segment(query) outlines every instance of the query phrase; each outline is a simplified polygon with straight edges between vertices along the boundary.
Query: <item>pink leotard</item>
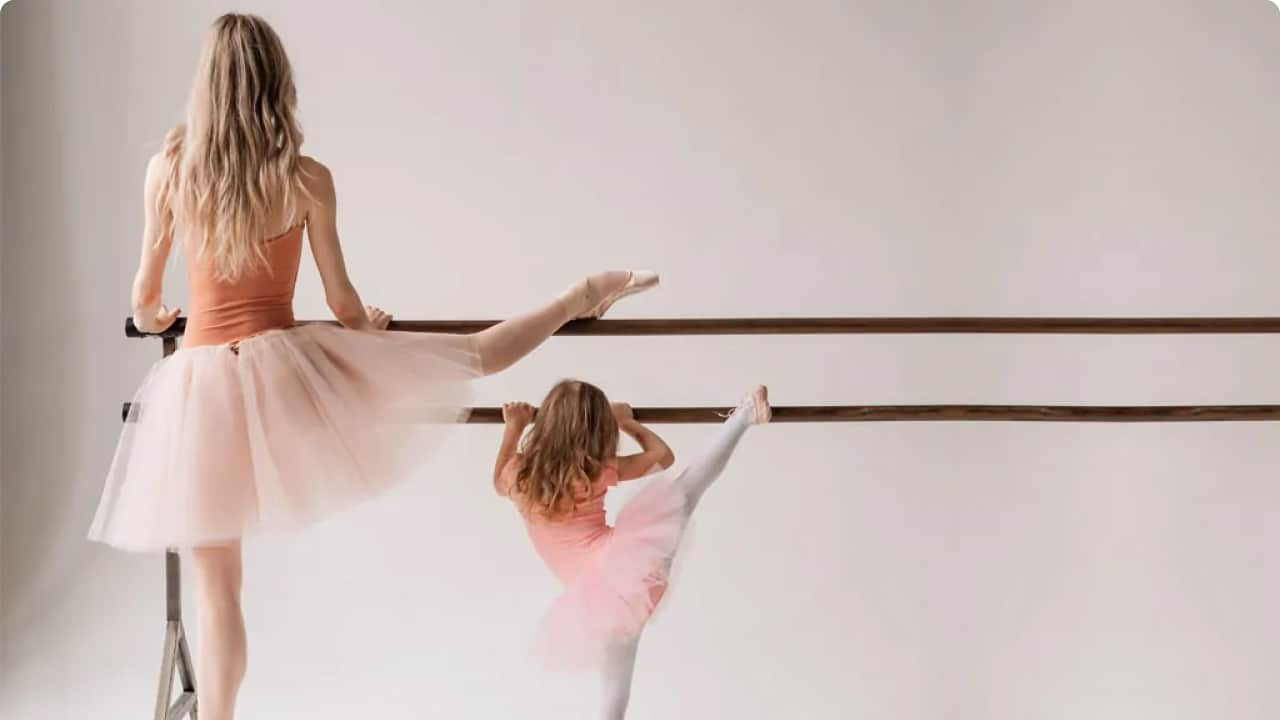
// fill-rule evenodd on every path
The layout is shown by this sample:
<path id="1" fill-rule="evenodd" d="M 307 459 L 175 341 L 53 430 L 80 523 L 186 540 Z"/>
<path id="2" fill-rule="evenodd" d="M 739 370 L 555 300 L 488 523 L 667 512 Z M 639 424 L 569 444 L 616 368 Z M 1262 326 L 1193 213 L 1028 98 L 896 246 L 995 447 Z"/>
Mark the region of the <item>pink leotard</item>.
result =
<path id="1" fill-rule="evenodd" d="M 565 584 L 572 582 L 607 545 L 614 531 L 607 523 L 604 500 L 609 488 L 617 485 L 619 481 L 616 462 L 608 462 L 588 492 L 585 482 L 579 487 L 574 509 L 568 516 L 549 520 L 519 504 L 528 534 L 536 550 L 551 571 Z M 513 488 L 521 459 L 517 456 L 504 467 L 502 482 L 507 493 Z"/>

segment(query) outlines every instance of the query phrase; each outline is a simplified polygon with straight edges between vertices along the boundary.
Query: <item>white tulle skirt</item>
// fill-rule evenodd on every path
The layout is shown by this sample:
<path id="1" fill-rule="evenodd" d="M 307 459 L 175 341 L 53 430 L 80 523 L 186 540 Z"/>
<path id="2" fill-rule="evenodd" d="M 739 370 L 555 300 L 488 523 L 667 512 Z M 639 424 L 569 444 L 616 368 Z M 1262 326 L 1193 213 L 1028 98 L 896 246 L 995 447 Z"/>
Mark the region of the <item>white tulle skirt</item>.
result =
<path id="1" fill-rule="evenodd" d="M 385 490 L 421 468 L 448 434 L 448 425 L 464 421 L 471 398 L 471 381 L 480 375 L 480 361 L 468 336 L 365 331 L 315 324 L 265 332 L 237 344 L 186 348 L 156 363 L 136 394 L 88 537 L 124 549 L 142 551 L 226 543 L 254 532 L 296 529 Z"/>

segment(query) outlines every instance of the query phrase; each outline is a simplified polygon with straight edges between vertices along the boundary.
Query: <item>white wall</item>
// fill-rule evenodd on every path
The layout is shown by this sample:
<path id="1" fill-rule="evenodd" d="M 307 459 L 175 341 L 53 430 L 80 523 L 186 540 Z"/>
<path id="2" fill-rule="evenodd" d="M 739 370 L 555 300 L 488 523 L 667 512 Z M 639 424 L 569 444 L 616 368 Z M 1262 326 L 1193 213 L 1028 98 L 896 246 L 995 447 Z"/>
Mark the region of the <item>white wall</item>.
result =
<path id="1" fill-rule="evenodd" d="M 3 175 L 4 159 L 3 86 L 3 72 L 0 70 L 0 302 L 3 296 L 2 285 L 3 269 L 4 227 L 4 210 L 5 200 Z M 5 618 L 4 603 L 5 594 L 4 587 L 3 552 L 0 552 L 0 619 Z M 0 690 L 4 684 L 4 623 L 0 620 Z M 4 538 L 3 524 L 3 461 L 0 459 L 0 546 Z M 0 457 L 2 459 L 3 441 L 3 382 L 0 382 Z M 3 33 L 0 29 L 0 60 L 4 58 L 3 47 Z M 3 378 L 3 352 L 0 350 L 0 378 Z M 0 325 L 3 320 L 3 313 L 0 309 Z M 4 6 L 0 0 L 0 10 Z M 0 330 L 0 340 L 4 333 Z"/>
<path id="2" fill-rule="evenodd" d="M 618 308 L 618 316 L 797 315 L 1277 315 L 1276 185 L 1280 177 L 1280 16 L 1266 1 L 884 2 L 526 3 L 240 3 L 275 22 L 294 58 L 309 149 L 336 171 L 349 262 L 366 295 L 407 319 L 506 316 L 599 267 L 655 267 L 665 274 L 661 291 Z M 1274 425 L 870 424 L 772 427 L 753 433 L 704 507 L 679 590 L 643 647 L 633 704 L 635 718 L 1273 718 L 1279 713 L 1280 571 L 1275 564 L 1278 447 Z M 121 337 L 140 226 L 139 189 L 145 158 L 180 113 L 201 37 L 223 2 L 16 0 L 3 8 L 4 170 L 2 544 L 3 718 L 136 718 L 149 712 L 161 641 L 161 563 L 82 542 L 113 446 L 119 408 L 160 348 Z M 252 647 L 243 718 L 573 717 L 590 693 L 581 679 L 540 676 L 525 665 L 520 644 L 555 588 L 523 541 L 517 518 L 485 489 L 497 428 L 467 428 L 421 480 L 300 535 L 250 543 L 245 587 Z M 768 381 L 779 404 L 863 402 L 1259 403 L 1280 401 L 1280 341 L 1264 337 L 919 337 L 558 339 L 512 372 L 483 383 L 482 402 L 538 398 L 554 378 L 578 374 L 637 404 L 729 403 L 752 382 Z M 309 271 L 299 285 L 299 316 L 322 316 L 320 286 Z M 676 426 L 668 432 L 679 455 L 694 454 L 708 429 Z M 180 301 L 186 286 L 176 265 L 168 295 Z"/>

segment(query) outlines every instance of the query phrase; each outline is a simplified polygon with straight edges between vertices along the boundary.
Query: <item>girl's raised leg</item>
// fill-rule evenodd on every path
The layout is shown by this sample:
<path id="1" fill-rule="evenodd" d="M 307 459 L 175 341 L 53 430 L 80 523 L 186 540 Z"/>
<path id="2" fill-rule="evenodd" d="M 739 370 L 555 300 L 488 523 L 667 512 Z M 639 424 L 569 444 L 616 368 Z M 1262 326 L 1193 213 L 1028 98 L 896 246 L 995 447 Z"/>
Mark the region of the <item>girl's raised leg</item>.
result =
<path id="1" fill-rule="evenodd" d="M 744 399 L 735 411 L 719 429 L 710 444 L 699 458 L 677 476 L 675 481 L 686 495 L 686 512 L 691 514 L 704 493 L 723 472 L 739 441 L 751 425 L 767 423 L 772 417 L 765 387 L 760 386 Z M 607 649 L 602 667 L 603 695 L 601 720 L 623 720 L 628 705 L 640 635 L 616 644 Z"/>
<path id="2" fill-rule="evenodd" d="M 766 388 L 760 385 L 745 399 L 720 428 L 703 454 L 677 477 L 676 481 L 686 492 L 688 512 L 692 513 L 704 493 L 722 473 L 742 436 L 751 425 L 767 423 L 771 417 Z"/>

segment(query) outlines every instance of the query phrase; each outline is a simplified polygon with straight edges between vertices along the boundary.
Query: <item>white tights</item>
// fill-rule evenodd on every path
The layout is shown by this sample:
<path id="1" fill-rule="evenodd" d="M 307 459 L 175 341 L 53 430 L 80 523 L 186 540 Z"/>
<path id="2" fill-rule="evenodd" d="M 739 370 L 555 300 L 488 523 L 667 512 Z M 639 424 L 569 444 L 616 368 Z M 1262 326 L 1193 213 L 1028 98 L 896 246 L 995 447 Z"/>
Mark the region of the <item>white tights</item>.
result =
<path id="1" fill-rule="evenodd" d="M 748 406 L 731 416 L 720 428 L 703 454 L 677 477 L 675 481 L 686 493 L 686 513 L 691 514 L 705 492 L 722 473 L 743 434 L 751 424 L 752 409 Z M 640 636 L 640 635 L 608 648 L 602 667 L 602 720 L 623 720 L 630 698 L 630 692 Z"/>

